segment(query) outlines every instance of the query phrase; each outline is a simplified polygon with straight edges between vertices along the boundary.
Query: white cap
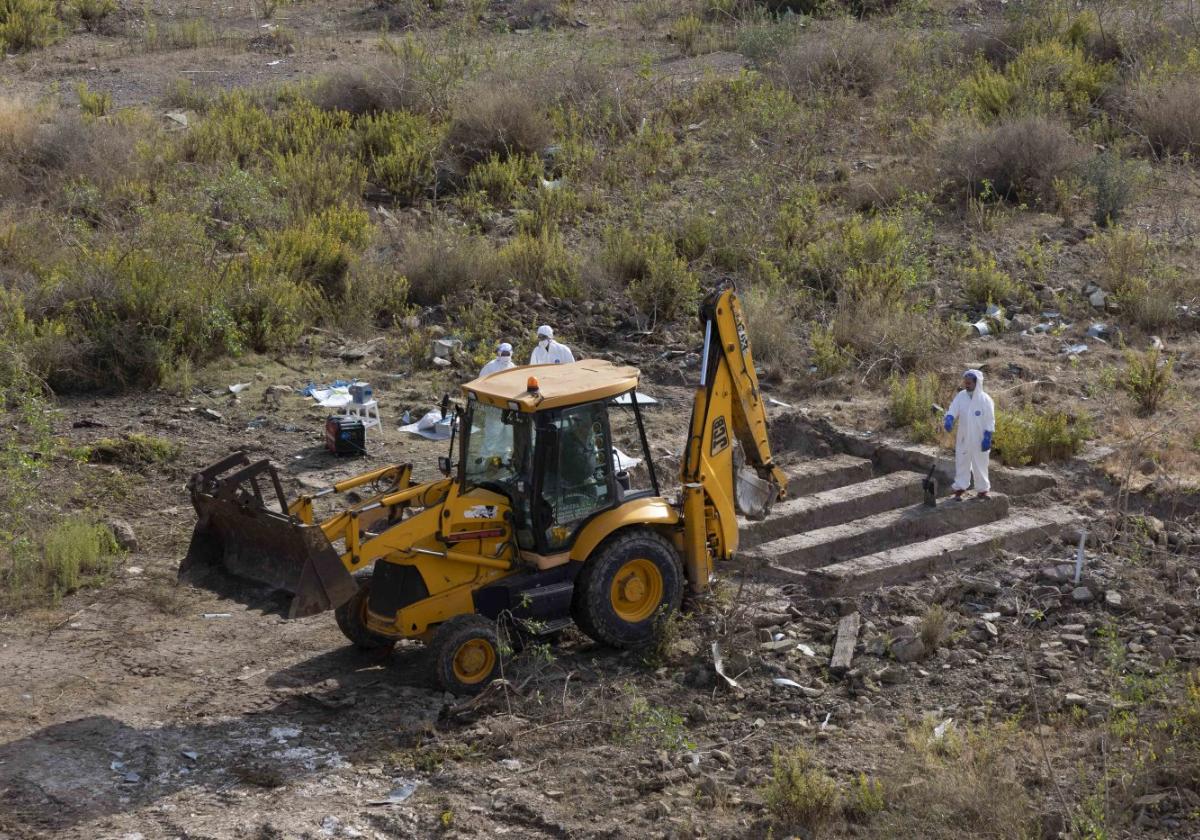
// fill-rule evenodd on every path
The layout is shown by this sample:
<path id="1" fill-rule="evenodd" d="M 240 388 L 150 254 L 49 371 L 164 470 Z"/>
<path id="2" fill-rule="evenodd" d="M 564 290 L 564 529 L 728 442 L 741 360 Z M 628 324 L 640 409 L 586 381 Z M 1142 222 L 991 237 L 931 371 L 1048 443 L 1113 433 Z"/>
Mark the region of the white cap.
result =
<path id="1" fill-rule="evenodd" d="M 501 342 L 498 347 L 498 355 L 511 355 L 513 349 L 511 344 L 506 342 Z"/>
<path id="2" fill-rule="evenodd" d="M 538 337 L 553 338 L 554 333 L 552 327 L 548 325 L 543 325 L 538 327 L 537 333 Z"/>

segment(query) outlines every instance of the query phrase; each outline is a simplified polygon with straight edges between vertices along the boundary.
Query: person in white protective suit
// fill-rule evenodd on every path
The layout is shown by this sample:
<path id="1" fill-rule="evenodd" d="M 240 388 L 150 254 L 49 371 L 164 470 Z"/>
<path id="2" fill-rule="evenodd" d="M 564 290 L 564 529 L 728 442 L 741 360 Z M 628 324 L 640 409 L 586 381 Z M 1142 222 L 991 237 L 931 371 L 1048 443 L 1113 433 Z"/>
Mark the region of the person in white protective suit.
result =
<path id="1" fill-rule="evenodd" d="M 512 353 L 513 349 L 511 344 L 507 342 L 503 342 L 498 345 L 496 358 L 490 361 L 483 366 L 479 373 L 480 378 L 488 375 L 515 367 L 515 364 L 512 358 Z"/>
<path id="2" fill-rule="evenodd" d="M 537 331 L 537 342 L 530 358 L 530 365 L 551 364 L 560 364 L 573 363 L 575 359 L 569 347 L 554 340 L 554 330 L 548 325 L 541 325 Z"/>
<path id="3" fill-rule="evenodd" d="M 984 392 L 982 371 L 971 369 L 963 373 L 962 388 L 953 400 L 945 417 L 944 427 L 948 433 L 957 424 L 956 447 L 956 472 L 952 487 L 956 499 L 961 499 L 974 477 L 974 487 L 979 497 L 986 498 L 990 490 L 988 471 L 992 439 L 995 429 L 995 414 L 993 399 Z"/>

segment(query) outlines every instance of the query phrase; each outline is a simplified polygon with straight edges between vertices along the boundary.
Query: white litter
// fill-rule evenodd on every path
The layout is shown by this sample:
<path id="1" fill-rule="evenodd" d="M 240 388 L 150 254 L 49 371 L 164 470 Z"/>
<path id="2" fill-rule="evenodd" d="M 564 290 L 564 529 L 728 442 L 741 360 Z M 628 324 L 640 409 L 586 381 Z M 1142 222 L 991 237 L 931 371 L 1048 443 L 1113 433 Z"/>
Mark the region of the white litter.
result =
<path id="1" fill-rule="evenodd" d="M 774 678 L 773 683 L 778 686 L 800 689 L 804 688 L 802 685 L 795 681 L 787 678 Z"/>
<path id="2" fill-rule="evenodd" d="M 228 386 L 228 390 L 233 394 L 237 394 L 251 387 L 250 383 L 236 383 Z"/>
<path id="3" fill-rule="evenodd" d="M 723 660 L 718 642 L 713 641 L 711 648 L 715 672 L 732 688 L 738 688 L 739 686 L 736 680 L 730 677 L 725 673 Z"/>
<path id="4" fill-rule="evenodd" d="M 944 720 L 933 729 L 933 740 L 938 741 L 943 740 L 948 730 L 953 727 L 953 718 L 948 718 Z"/>
<path id="5" fill-rule="evenodd" d="M 231 613 L 204 613 L 203 616 L 204 619 L 210 619 L 229 618 L 233 617 Z"/>
<path id="6" fill-rule="evenodd" d="M 390 791 L 384 799 L 370 801 L 366 804 L 374 806 L 400 804 L 404 802 L 412 796 L 420 784 L 418 780 L 396 779 L 397 787 Z"/>
<path id="7" fill-rule="evenodd" d="M 444 419 L 440 410 L 435 409 L 428 412 L 414 423 L 400 426 L 400 431 L 416 434 L 428 440 L 446 440 L 451 437 L 454 423 L 453 415 L 447 415 Z"/>
<path id="8" fill-rule="evenodd" d="M 635 391 L 638 405 L 654 405 L 658 404 L 658 400 L 646 394 Z M 619 396 L 613 400 L 613 404 L 620 405 L 632 405 L 632 398 L 628 392 Z"/>
<path id="9" fill-rule="evenodd" d="M 635 468 L 642 463 L 642 459 L 627 454 L 614 446 L 612 452 L 614 469 L 618 472 Z"/>
<path id="10" fill-rule="evenodd" d="M 766 400 L 767 404 L 778 407 L 791 409 L 793 405 L 776 399 L 772 397 L 768 397 Z"/>
<path id="11" fill-rule="evenodd" d="M 301 729 L 295 727 L 282 726 L 278 727 L 272 727 L 269 731 L 268 735 L 271 740 L 282 741 L 287 739 L 299 737 L 302 733 Z"/>

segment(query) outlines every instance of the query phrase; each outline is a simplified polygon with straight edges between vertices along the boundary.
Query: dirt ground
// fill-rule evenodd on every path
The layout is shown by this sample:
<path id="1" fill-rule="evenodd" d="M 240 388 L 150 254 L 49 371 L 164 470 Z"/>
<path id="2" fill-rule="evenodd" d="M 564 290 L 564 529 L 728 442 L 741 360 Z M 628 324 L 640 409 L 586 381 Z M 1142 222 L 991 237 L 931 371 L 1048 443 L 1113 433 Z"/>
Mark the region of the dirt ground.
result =
<path id="1" fill-rule="evenodd" d="M 1005 720 L 1019 720 L 1016 774 L 1029 786 L 1029 804 L 1052 825 L 1064 818 L 1063 787 L 1074 802 L 1089 784 L 1070 770 L 1089 750 L 1083 727 L 1111 708 L 1111 672 L 1094 633 L 1109 626 L 1144 653 L 1146 667 L 1154 671 L 1160 633 L 1171 633 L 1170 657 L 1182 662 L 1197 657 L 1194 596 L 1177 587 L 1164 614 L 1163 574 L 1186 588 L 1179 564 L 1128 566 L 1101 550 L 1089 562 L 1093 587 L 1124 592 L 1125 605 L 1116 611 L 1038 590 L 1039 568 L 1071 557 L 1071 546 L 1046 545 L 1044 559 L 1005 556 L 970 574 L 952 574 L 846 601 L 820 602 L 728 574 L 715 597 L 699 605 L 659 657 L 602 649 L 572 630 L 553 649 L 528 651 L 508 665 L 507 684 L 468 701 L 432 690 L 422 646 L 403 643 L 393 654 L 367 655 L 348 647 L 329 614 L 289 622 L 174 582 L 194 519 L 183 485 L 190 472 L 238 447 L 282 464 L 289 494 L 389 461 L 411 461 L 424 479 L 445 447 L 397 431 L 397 414 L 431 408 L 439 383 L 408 380 L 395 388 L 375 369 L 329 360 L 252 360 L 202 373 L 198 395 L 62 401 L 55 429 L 77 443 L 126 432 L 165 434 L 185 443 L 179 460 L 142 471 L 82 464 L 75 493 L 121 481 L 126 489 L 118 514 L 133 526 L 140 547 L 125 557 L 111 586 L 70 596 L 57 608 L 7 618 L 0 633 L 0 837 L 126 838 L 187 837 L 771 837 L 762 794 L 775 750 L 803 746 L 839 781 L 895 773 L 923 719 L 983 731 Z M 322 410 L 295 393 L 273 408 L 259 404 L 268 387 L 360 375 L 378 382 L 385 423 L 365 459 L 338 460 L 320 449 Z M 883 641 L 890 628 L 920 619 L 932 604 L 947 604 L 958 633 L 927 660 L 905 665 L 888 659 Z M 686 387 L 647 382 L 643 389 L 662 400 L 650 419 L 655 454 L 670 459 L 690 404 Z M 853 608 L 865 616 L 864 649 L 846 678 L 831 677 L 827 669 L 836 619 Z M 1039 599 L 1048 615 L 1031 627 L 1004 599 Z M 1151 817 L 1140 834 L 1176 838 L 1183 823 Z M 715 676 L 710 647 L 721 643 L 734 689 Z M 763 633 L 797 640 L 794 650 L 764 650 Z M 996 636 L 980 635 L 978 615 L 991 612 Z M 1032 739 L 1050 740 L 1051 774 Z M 252 385 L 233 402 L 226 385 L 248 381 Z M 1050 490 L 1046 501 L 1080 500 L 1076 493 Z M 774 685 L 777 677 L 792 679 L 799 688 Z"/>

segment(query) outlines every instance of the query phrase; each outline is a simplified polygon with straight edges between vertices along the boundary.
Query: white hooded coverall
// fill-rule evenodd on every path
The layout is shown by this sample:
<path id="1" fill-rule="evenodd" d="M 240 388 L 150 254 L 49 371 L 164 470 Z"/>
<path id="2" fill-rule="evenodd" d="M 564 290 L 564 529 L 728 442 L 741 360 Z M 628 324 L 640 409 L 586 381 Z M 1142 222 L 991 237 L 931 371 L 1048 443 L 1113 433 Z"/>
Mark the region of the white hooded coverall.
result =
<path id="1" fill-rule="evenodd" d="M 976 383 L 974 391 L 960 390 L 952 402 L 947 414 L 953 418 L 957 426 L 956 445 L 956 472 L 952 488 L 955 492 L 968 490 L 973 474 L 976 493 L 985 493 L 990 491 L 988 472 L 991 451 L 982 451 L 984 432 L 995 434 L 994 404 L 992 398 L 984 392 L 983 372 L 973 369 L 965 373 L 974 375 Z"/>
<path id="2" fill-rule="evenodd" d="M 538 341 L 531 355 L 530 365 L 573 363 L 575 359 L 569 347 L 543 335 Z"/>
<path id="3" fill-rule="evenodd" d="M 515 364 L 510 355 L 501 355 L 486 363 L 480 371 L 479 376 L 481 378 L 488 375 L 515 367 Z"/>

